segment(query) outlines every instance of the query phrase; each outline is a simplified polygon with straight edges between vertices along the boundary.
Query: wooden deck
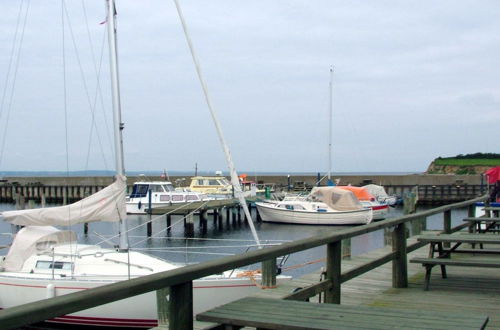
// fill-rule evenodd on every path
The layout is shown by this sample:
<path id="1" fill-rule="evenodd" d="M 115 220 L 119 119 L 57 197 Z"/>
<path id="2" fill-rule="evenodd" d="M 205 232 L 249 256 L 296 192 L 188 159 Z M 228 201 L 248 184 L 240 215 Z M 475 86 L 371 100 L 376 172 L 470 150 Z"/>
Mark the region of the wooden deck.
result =
<path id="1" fill-rule="evenodd" d="M 460 267 L 447 267 L 448 278 L 442 279 L 439 270 L 432 274 L 430 291 L 423 291 L 425 270 L 420 264 L 408 263 L 409 287 L 402 289 L 392 289 L 392 270 L 390 262 L 378 268 L 342 284 L 342 291 L 341 304 L 350 305 L 371 306 L 424 311 L 440 311 L 454 313 L 463 312 L 485 314 L 490 317 L 487 329 L 500 329 L 500 271 L 495 269 Z M 260 297 L 281 298 L 289 294 L 297 287 L 303 287 L 317 282 L 320 277 L 320 271 L 292 280 L 276 289 L 264 290 L 255 295 Z M 389 246 L 364 255 L 342 260 L 342 268 L 343 272 L 371 259 L 378 257 L 391 250 Z M 408 259 L 415 257 L 427 257 L 430 247 L 426 246 L 408 254 Z M 201 329 L 205 327 L 210 323 L 196 322 L 195 329 Z M 409 244 L 417 240 L 408 239 Z"/>

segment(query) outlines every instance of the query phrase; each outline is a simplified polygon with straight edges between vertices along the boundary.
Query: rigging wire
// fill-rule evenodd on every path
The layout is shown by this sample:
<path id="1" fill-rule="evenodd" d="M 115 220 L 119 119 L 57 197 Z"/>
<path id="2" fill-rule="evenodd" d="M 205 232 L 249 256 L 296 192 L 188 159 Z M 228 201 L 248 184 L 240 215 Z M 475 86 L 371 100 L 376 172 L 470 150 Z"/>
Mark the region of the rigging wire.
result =
<path id="1" fill-rule="evenodd" d="M 81 2 L 84 19 L 91 55 L 93 65 L 96 76 L 96 89 L 92 107 L 92 118 L 88 146 L 85 169 L 87 171 L 90 157 L 91 144 L 94 126 L 97 129 L 95 122 L 95 110 L 97 107 L 97 101 L 99 100 L 103 114 L 103 118 L 108 145 L 112 149 L 112 144 L 110 134 L 110 128 L 104 107 L 103 95 L 100 82 L 104 53 L 106 37 L 106 29 L 103 30 L 100 55 L 98 64 L 96 64 L 96 58 L 93 43 L 92 36 L 90 32 L 89 22 L 86 9 L 85 2 L 81 0 Z M 103 148 L 100 147 L 101 153 L 105 168 L 107 170 L 109 169 Z M 99 144 L 103 143 L 98 139 Z M 113 154 L 113 150 L 111 150 L 110 154 Z"/>
<path id="2" fill-rule="evenodd" d="M 10 92 L 7 109 L 6 111 L 7 115 L 4 127 L 5 127 L 2 138 L 0 152 L 0 165 L 1 165 L 5 148 L 6 137 L 7 135 L 7 131 L 14 94 L 21 54 L 27 20 L 30 4 L 30 0 L 28 0 L 26 6 L 23 19 L 19 42 L 19 46 L 17 50 L 15 49 L 19 26 L 23 9 L 24 1 L 21 1 L 16 25 L 15 34 L 11 51 L 11 56 L 9 62 L 8 73 L 6 77 L 5 87 L 4 90 L 0 107 L 0 120 L 2 115 L 4 107 L 4 102 L 11 70 L 12 63 L 15 58 L 16 60 L 12 80 L 12 86 Z"/>

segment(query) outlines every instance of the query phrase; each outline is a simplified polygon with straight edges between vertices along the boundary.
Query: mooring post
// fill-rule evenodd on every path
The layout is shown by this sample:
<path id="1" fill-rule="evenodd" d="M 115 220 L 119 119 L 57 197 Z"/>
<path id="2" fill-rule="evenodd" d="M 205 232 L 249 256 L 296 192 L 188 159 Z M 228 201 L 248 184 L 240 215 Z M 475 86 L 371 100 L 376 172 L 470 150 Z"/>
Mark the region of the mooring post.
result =
<path id="1" fill-rule="evenodd" d="M 274 288 L 276 285 L 276 258 L 271 259 L 263 261 L 262 264 L 262 286 L 265 288 Z"/>
<path id="2" fill-rule="evenodd" d="M 167 214 L 166 217 L 167 232 L 170 233 L 171 231 L 171 214 Z"/>
<path id="3" fill-rule="evenodd" d="M 408 287 L 407 261 L 406 242 L 406 232 L 405 223 L 400 224 L 396 225 L 392 234 L 392 249 L 395 254 L 395 258 L 392 262 L 392 284 L 393 288 L 404 288 Z"/>
<path id="4" fill-rule="evenodd" d="M 192 280 L 181 284 L 170 287 L 170 291 L 168 307 L 169 312 L 168 316 L 169 330 L 193 330 L 193 301 Z"/>
<path id="5" fill-rule="evenodd" d="M 186 226 L 185 228 L 186 236 L 191 237 L 194 235 L 194 224 L 193 213 L 188 213 L 190 214 L 186 215 Z"/>
<path id="6" fill-rule="evenodd" d="M 332 284 L 330 288 L 325 291 L 325 303 L 331 303 L 340 304 L 341 300 L 341 268 L 342 250 L 342 246 L 341 241 L 337 241 L 332 243 L 327 244 L 326 259 L 326 280 L 329 280 Z"/>

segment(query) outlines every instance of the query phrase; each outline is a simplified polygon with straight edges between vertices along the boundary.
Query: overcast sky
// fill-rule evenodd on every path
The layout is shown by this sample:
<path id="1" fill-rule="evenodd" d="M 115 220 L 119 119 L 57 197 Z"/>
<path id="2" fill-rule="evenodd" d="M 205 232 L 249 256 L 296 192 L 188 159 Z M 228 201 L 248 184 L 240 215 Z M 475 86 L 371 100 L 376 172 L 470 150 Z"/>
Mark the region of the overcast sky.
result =
<path id="1" fill-rule="evenodd" d="M 500 113 L 500 2 L 496 1 L 250 1 L 208 1 L 180 0 L 212 99 L 238 170 L 249 173 L 263 171 L 294 172 L 325 172 L 328 168 L 328 130 L 329 66 L 334 64 L 333 100 L 333 172 L 423 172 L 434 158 L 477 152 L 498 152 Z M 63 30 L 61 1 L 31 0 L 20 53 L 11 60 L 13 46 L 17 55 L 23 20 L 17 25 L 21 1 L 3 1 L 0 23 L 0 96 L 4 94 L 0 123 L 0 143 L 6 137 L 1 157 L 0 170 L 58 170 L 113 169 L 109 71 L 105 25 L 104 1 L 66 1 L 67 13 Z M 225 159 L 206 105 L 173 1 L 117 0 L 119 57 L 126 170 L 191 170 L 197 163 L 200 170 L 227 170 Z M 96 91 L 99 66 L 102 97 Z M 93 107 L 98 130 L 91 129 Z M 63 81 L 64 63 L 66 68 L 66 90 Z M 19 32 L 14 44 L 16 25 Z M 27 11 L 23 5 L 21 16 Z"/>

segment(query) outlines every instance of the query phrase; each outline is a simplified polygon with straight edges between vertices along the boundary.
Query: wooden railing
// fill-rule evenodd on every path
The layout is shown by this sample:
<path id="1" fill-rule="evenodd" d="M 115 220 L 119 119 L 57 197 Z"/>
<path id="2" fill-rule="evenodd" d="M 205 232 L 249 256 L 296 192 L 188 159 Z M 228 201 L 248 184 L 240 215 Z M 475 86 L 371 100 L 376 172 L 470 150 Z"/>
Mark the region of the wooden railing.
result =
<path id="1" fill-rule="evenodd" d="M 10 308 L 0 311 L 0 324 L 3 329 L 19 327 L 112 302 L 152 291 L 157 291 L 158 303 L 158 312 L 160 323 L 167 317 L 170 329 L 193 329 L 193 298 L 192 285 L 194 280 L 217 273 L 261 262 L 263 273 L 263 286 L 276 282 L 275 265 L 276 258 L 286 255 L 325 245 L 326 249 L 326 280 L 288 295 L 285 299 L 303 300 L 323 292 L 326 303 L 341 303 L 341 284 L 388 262 L 392 261 L 393 268 L 392 287 L 403 288 L 408 286 L 407 263 L 407 253 L 422 247 L 422 243 L 407 244 L 405 225 L 412 220 L 423 219 L 435 214 L 443 213 L 443 232 L 450 233 L 466 228 L 466 223 L 451 228 L 451 210 L 468 207 L 471 217 L 475 202 L 487 200 L 487 195 L 467 201 L 448 205 L 413 214 L 337 231 L 291 242 L 277 246 L 201 263 L 82 291 Z M 392 252 L 345 272 L 341 271 L 341 241 L 382 229 L 392 229 Z M 165 303 L 167 292 L 170 296 L 169 303 Z"/>

